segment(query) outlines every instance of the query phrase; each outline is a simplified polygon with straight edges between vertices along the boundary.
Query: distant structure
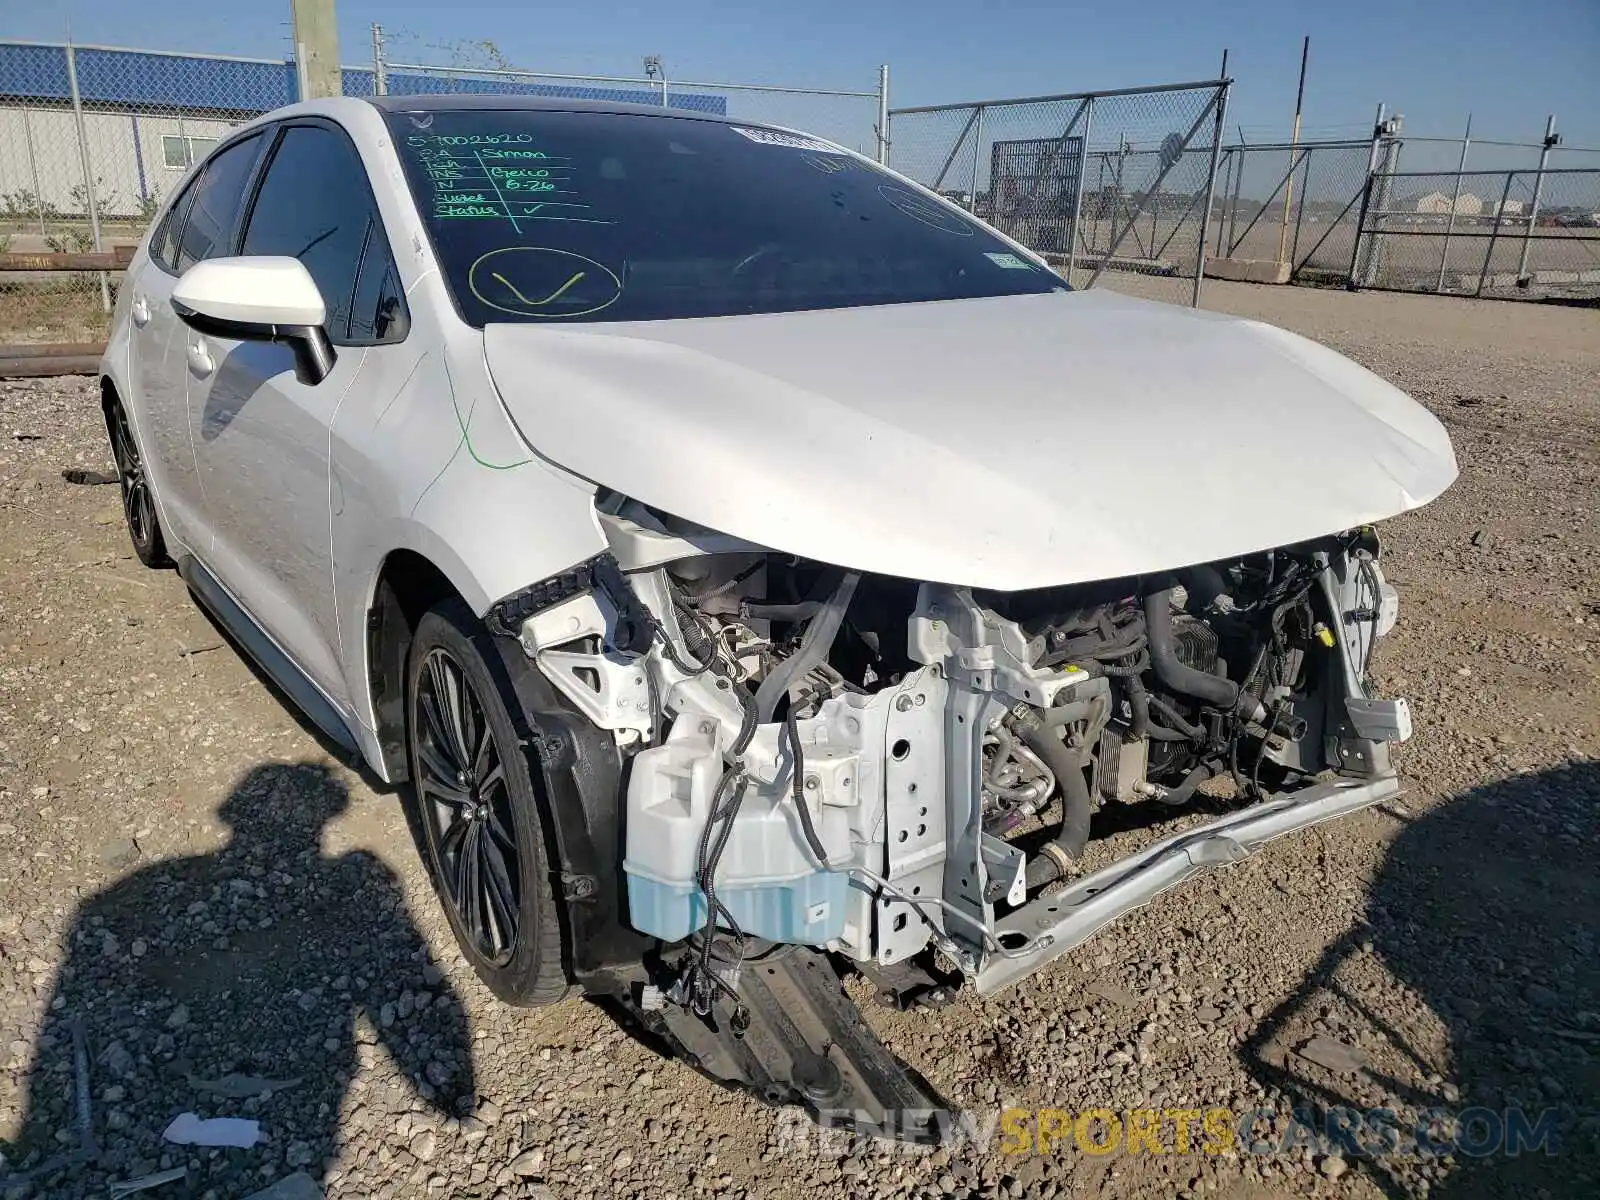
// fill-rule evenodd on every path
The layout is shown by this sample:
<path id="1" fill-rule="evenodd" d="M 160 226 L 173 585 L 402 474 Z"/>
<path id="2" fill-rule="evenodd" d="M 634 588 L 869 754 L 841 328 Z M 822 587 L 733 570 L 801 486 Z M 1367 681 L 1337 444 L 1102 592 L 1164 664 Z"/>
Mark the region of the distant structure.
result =
<path id="1" fill-rule="evenodd" d="M 146 218 L 196 161 L 235 125 L 295 100 L 297 92 L 294 62 L 77 45 L 74 65 L 100 218 Z M 65 45 L 0 40 L 0 216 L 81 219 L 86 211 L 83 165 Z M 389 71 L 386 83 L 391 94 L 494 93 L 659 104 L 661 95 L 639 87 L 601 87 Z M 726 115 L 726 98 L 684 91 L 671 94 L 670 107 Z M 341 73 L 345 96 L 373 96 L 373 70 L 346 66 Z"/>
<path id="2" fill-rule="evenodd" d="M 1434 191 L 1418 198 L 1415 202 L 1415 212 L 1425 215 L 1449 215 L 1453 210 L 1456 216 L 1517 216 L 1524 214 L 1526 206 L 1524 201 L 1514 199 L 1486 201 L 1471 193 L 1462 193 L 1458 198 L 1439 191 Z"/>
<path id="3" fill-rule="evenodd" d="M 1464 193 L 1456 198 L 1439 191 L 1434 191 L 1419 198 L 1415 204 L 1415 211 L 1420 214 L 1429 215 L 1449 215 L 1452 211 L 1459 216 L 1476 216 L 1482 214 L 1484 207 L 1483 201 L 1474 194 Z"/>

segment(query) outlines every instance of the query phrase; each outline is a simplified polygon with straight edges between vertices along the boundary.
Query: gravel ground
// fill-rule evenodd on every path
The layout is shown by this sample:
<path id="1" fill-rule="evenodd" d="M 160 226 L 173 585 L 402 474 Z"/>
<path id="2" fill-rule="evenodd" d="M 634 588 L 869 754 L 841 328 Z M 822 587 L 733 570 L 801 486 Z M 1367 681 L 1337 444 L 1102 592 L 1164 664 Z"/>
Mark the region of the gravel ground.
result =
<path id="1" fill-rule="evenodd" d="M 1395 1108 L 1403 1128 L 1429 1107 L 1554 1110 L 1563 1130 L 1559 1154 L 1366 1157 L 1303 1139 L 1274 1154 L 1191 1153 L 1086 1154 L 1068 1137 L 1053 1154 L 1005 1155 L 1000 1134 L 938 1151 L 854 1144 L 760 1108 L 653 1054 L 583 1000 L 527 1013 L 497 1004 L 458 959 L 418 862 L 397 800 L 332 758 L 191 603 L 174 574 L 144 572 L 131 557 L 114 488 L 66 484 L 62 469 L 108 467 L 91 380 L 0 383 L 0 1153 L 0 1180 L 32 1150 L 71 1150 L 74 1023 L 87 1035 L 98 1160 L 40 1183 L 32 1196 L 106 1196 L 108 1183 L 180 1165 L 189 1174 L 150 1195 L 235 1198 L 304 1169 L 336 1196 L 591 1197 L 987 1196 L 1600 1195 L 1600 978 L 1596 965 L 1600 770 L 1600 313 L 1574 309 L 1207 284 L 1208 304 L 1307 332 L 1359 359 L 1427 403 L 1450 427 L 1464 471 L 1445 498 L 1384 528 L 1403 621 L 1382 650 L 1381 683 L 1412 701 L 1419 733 L 1398 755 L 1410 789 L 1403 801 L 1308 832 L 1165 898 L 1001 997 L 905 1015 L 861 1001 L 888 1042 L 986 1130 L 1000 1108 L 1274 1110 L 1253 1129 L 1280 1146 L 1291 1108 Z M 176 1148 L 160 1136 L 180 1112 L 258 1119 L 263 1140 L 252 1149 Z M 1119 847 L 1171 830 L 1120 831 Z"/>

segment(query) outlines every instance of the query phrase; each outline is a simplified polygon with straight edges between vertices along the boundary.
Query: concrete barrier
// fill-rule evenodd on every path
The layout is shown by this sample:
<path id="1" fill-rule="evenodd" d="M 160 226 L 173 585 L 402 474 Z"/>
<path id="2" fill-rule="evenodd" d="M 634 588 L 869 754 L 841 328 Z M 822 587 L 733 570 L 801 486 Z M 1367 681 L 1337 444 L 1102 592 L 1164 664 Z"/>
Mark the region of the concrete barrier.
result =
<path id="1" fill-rule="evenodd" d="M 1276 260 L 1236 259 L 1232 258 L 1211 258 L 1206 261 L 1205 272 L 1207 277 L 1227 280 L 1271 284 L 1288 284 L 1291 273 L 1291 264 Z"/>

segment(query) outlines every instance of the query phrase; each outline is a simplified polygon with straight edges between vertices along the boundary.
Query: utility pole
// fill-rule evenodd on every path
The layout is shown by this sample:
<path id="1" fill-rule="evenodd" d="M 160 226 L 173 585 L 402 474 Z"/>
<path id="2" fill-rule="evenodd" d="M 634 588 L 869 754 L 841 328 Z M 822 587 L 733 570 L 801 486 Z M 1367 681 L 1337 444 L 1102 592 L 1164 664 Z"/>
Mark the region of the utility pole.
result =
<path id="1" fill-rule="evenodd" d="M 343 94 L 342 77 L 339 62 L 335 0 L 291 0 L 292 8 L 295 55 L 301 100 L 337 97 Z"/>
<path id="2" fill-rule="evenodd" d="M 1286 261 L 1288 252 L 1288 234 L 1294 185 L 1293 176 L 1302 119 L 1303 102 L 1309 49 L 1309 35 L 1305 35 L 1303 42 L 1296 102 L 1290 145 L 1290 169 L 1285 188 L 1283 221 L 1280 230 L 1279 262 Z M 1302 197 L 1302 205 L 1306 197 Z"/>

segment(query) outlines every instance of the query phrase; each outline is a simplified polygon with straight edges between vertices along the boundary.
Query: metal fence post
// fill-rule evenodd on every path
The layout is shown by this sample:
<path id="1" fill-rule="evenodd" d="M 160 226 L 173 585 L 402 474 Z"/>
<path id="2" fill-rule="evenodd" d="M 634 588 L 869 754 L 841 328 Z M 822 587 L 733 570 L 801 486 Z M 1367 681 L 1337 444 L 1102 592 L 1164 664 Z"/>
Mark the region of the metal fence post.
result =
<path id="1" fill-rule="evenodd" d="M 1223 257 L 1224 240 L 1226 225 L 1226 212 L 1227 198 L 1232 192 L 1234 175 L 1238 168 L 1242 155 L 1236 148 L 1230 148 L 1226 151 L 1227 163 L 1224 186 L 1224 211 L 1217 213 L 1216 247 L 1214 257 Z M 1209 234 L 1209 213 L 1207 230 Z"/>
<path id="2" fill-rule="evenodd" d="M 1494 221 L 1488 247 L 1484 259 L 1475 295 L 1481 297 L 1492 262 L 1492 258 L 1499 234 L 1501 219 L 1498 214 L 1503 212 L 1514 179 L 1518 172 L 1514 171 L 1507 171 L 1505 184 Z"/>
<path id="3" fill-rule="evenodd" d="M 1223 80 L 1219 86 L 1219 95 L 1217 99 L 1214 137 L 1204 195 L 1204 214 L 1200 234 L 1197 241 L 1194 283 L 1191 306 L 1198 307 L 1200 303 L 1206 256 L 1206 223 L 1210 221 L 1222 137 L 1225 126 L 1227 101 L 1230 88 L 1229 81 Z"/>
<path id="4" fill-rule="evenodd" d="M 1348 285 L 1353 290 L 1361 286 L 1366 274 L 1366 258 L 1370 252 L 1367 240 L 1366 221 L 1370 206 L 1385 124 L 1385 103 L 1379 102 L 1370 147 L 1366 181 L 1364 186 L 1352 251 Z"/>
<path id="5" fill-rule="evenodd" d="M 33 143 L 31 123 L 27 107 L 21 109 L 24 138 L 33 186 L 33 191 L 39 224 L 40 237 L 47 236 L 44 199 L 36 153 Z"/>
<path id="6" fill-rule="evenodd" d="M 1313 159 L 1313 149 L 1308 145 L 1302 156 L 1305 165 L 1301 179 L 1301 199 L 1296 215 L 1292 245 L 1289 253 L 1290 277 L 1292 281 L 1298 259 L 1298 249 L 1307 202 L 1310 198 L 1309 175 Z"/>
<path id="7" fill-rule="evenodd" d="M 76 57 L 74 45 L 69 41 L 65 48 L 70 94 L 83 175 L 86 207 L 95 251 L 102 251 L 103 247 L 94 179 L 76 67 Z M 107 274 L 103 271 L 98 274 L 103 311 L 109 313 L 111 309 Z"/>
<path id="8" fill-rule="evenodd" d="M 386 96 L 388 92 L 387 67 L 384 56 L 383 31 L 380 24 L 374 22 L 371 27 L 374 83 L 374 96 Z"/>
<path id="9" fill-rule="evenodd" d="M 890 143 L 889 139 L 890 119 L 889 96 L 889 64 L 881 64 L 879 70 L 878 97 L 878 121 L 876 130 L 878 151 L 877 160 L 879 164 L 888 167 L 890 159 Z"/>
<path id="10" fill-rule="evenodd" d="M 1238 228 L 1238 199 L 1245 183 L 1245 163 L 1250 161 L 1250 148 L 1242 141 L 1238 146 L 1238 165 L 1234 172 L 1234 199 L 1227 208 L 1227 253 L 1221 258 L 1234 258 L 1234 251 L 1238 249 L 1238 243 L 1234 239 L 1235 232 Z"/>
<path id="11" fill-rule="evenodd" d="M 1551 149 L 1560 142 L 1555 130 L 1555 117 L 1552 113 L 1547 119 L 1545 135 L 1538 165 L 1530 210 L 1521 246 L 1517 275 L 1519 281 L 1526 279 L 1528 275 L 1527 268 L 1532 231 L 1537 222 L 1541 203 L 1544 178 Z M 1496 214 L 1497 219 L 1505 214 L 1502 203 L 1502 211 Z"/>
<path id="12" fill-rule="evenodd" d="M 1451 205 L 1444 237 L 1444 243 L 1435 291 L 1441 294 L 1444 290 L 1449 253 L 1470 145 L 1472 116 L 1469 112 L 1462 141 L 1461 151 Z"/>
<path id="13" fill-rule="evenodd" d="M 973 131 L 973 150 L 970 183 L 966 207 L 969 212 L 975 212 L 978 175 L 979 172 L 985 108 L 980 105 L 976 113 L 976 120 Z"/>
<path id="14" fill-rule="evenodd" d="M 1402 119 L 1398 114 L 1388 122 L 1391 131 L 1383 146 L 1382 170 L 1377 187 L 1377 220 L 1375 228 L 1380 230 L 1385 227 L 1390 214 L 1396 175 L 1400 172 L 1400 157 L 1403 143 L 1398 136 Z M 1374 284 L 1383 269 L 1385 255 L 1389 245 L 1381 231 L 1375 235 L 1372 264 Z"/>
<path id="15" fill-rule="evenodd" d="M 1074 272 L 1082 215 L 1084 184 L 1086 174 L 1090 139 L 1093 127 L 1094 98 L 1091 94 L 1085 101 L 1084 125 L 1081 137 L 1071 224 L 1069 230 L 1066 261 L 1067 283 L 1071 286 Z"/>

